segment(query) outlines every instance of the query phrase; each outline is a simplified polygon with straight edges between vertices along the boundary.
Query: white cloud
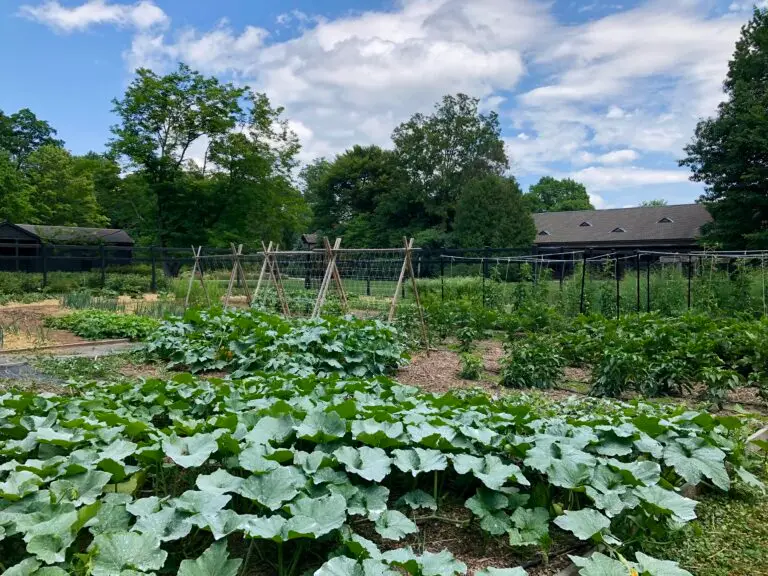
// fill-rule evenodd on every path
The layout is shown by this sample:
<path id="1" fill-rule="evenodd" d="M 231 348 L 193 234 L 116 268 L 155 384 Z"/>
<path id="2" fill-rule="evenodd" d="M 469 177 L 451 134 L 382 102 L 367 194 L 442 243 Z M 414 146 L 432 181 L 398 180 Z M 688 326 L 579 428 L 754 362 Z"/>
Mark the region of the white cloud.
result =
<path id="1" fill-rule="evenodd" d="M 625 167 L 599 167 L 591 166 L 581 170 L 570 173 L 569 177 L 582 183 L 589 189 L 597 191 L 606 191 L 629 187 L 663 185 L 684 183 L 688 182 L 688 175 L 685 171 L 650 169 L 635 166 Z"/>
<path id="2" fill-rule="evenodd" d="M 602 164 L 608 165 L 623 164 L 633 162 L 639 158 L 639 154 L 635 151 L 630 149 L 623 149 L 609 152 L 601 155 L 596 158 L 596 161 Z"/>
<path id="3" fill-rule="evenodd" d="M 133 27 L 142 30 L 165 25 L 170 21 L 165 12 L 150 0 L 144 0 L 131 4 L 118 4 L 110 3 L 105 0 L 90 0 L 82 5 L 70 8 L 63 6 L 56 0 L 50 0 L 40 5 L 23 5 L 18 12 L 24 17 L 38 21 L 59 31 L 68 32 L 83 30 L 95 25 L 108 24 Z"/>

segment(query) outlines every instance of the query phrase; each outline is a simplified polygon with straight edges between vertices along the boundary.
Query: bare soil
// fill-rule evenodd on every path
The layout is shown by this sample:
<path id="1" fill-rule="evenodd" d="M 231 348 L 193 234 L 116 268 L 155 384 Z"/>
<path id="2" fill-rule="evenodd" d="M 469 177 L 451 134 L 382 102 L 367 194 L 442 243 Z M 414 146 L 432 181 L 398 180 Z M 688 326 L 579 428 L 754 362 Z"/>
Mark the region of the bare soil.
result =
<path id="1" fill-rule="evenodd" d="M 588 394 L 591 371 L 588 367 L 566 367 L 563 381 L 557 388 L 548 390 L 513 390 L 499 385 L 500 375 L 499 362 L 504 353 L 501 342 L 494 340 L 484 340 L 476 343 L 475 353 L 483 357 L 484 371 L 478 381 L 463 380 L 459 375 L 460 367 L 460 353 L 448 345 L 437 349 L 415 353 L 409 365 L 400 369 L 396 377 L 402 383 L 419 387 L 429 393 L 441 394 L 458 389 L 481 389 L 493 395 L 502 395 L 521 392 L 535 392 L 555 401 L 562 400 L 571 396 L 584 396 Z M 768 415 L 768 402 L 760 397 L 755 388 L 740 388 L 729 393 L 723 406 L 724 412 L 734 412 L 740 406 L 749 411 Z M 695 386 L 690 395 L 683 397 L 668 397 L 661 400 L 683 403 L 691 407 L 700 406 L 705 400 L 705 387 L 701 385 Z M 628 394 L 625 399 L 637 398 L 637 394 Z M 710 407 L 710 411 L 716 411 L 714 407 Z"/>
<path id="2" fill-rule="evenodd" d="M 45 326 L 43 322 L 46 317 L 60 315 L 64 312 L 58 301 L 46 301 L 35 303 L 0 307 L 0 326 L 3 332 L 3 341 L 0 350 L 16 350 L 61 344 L 85 343 L 85 340 L 67 331 L 51 329 Z"/>

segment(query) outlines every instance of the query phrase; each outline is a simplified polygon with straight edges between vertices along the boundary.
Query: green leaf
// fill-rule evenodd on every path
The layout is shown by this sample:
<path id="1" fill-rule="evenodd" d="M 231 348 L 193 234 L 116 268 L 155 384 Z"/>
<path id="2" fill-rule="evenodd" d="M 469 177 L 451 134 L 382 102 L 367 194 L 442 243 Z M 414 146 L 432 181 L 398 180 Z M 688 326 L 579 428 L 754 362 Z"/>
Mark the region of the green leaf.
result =
<path id="1" fill-rule="evenodd" d="M 283 534 L 286 523 L 286 519 L 278 515 L 268 517 L 249 516 L 242 524 L 241 528 L 247 535 L 253 538 L 257 538 L 273 540 L 279 542 L 283 541 Z"/>
<path id="2" fill-rule="evenodd" d="M 475 515 L 481 518 L 492 512 L 506 508 L 508 504 L 508 496 L 500 492 L 495 491 L 480 487 L 474 496 L 468 499 L 465 503 L 465 507 L 472 511 Z"/>
<path id="3" fill-rule="evenodd" d="M 582 510 L 574 511 L 569 510 L 554 520 L 555 524 L 564 530 L 572 532 L 575 536 L 581 540 L 588 540 L 597 535 L 610 528 L 610 520 L 594 509 L 587 508 Z"/>
<path id="4" fill-rule="evenodd" d="M 363 570 L 356 560 L 343 556 L 338 556 L 330 560 L 325 563 L 313 573 L 313 576 L 364 576 Z"/>
<path id="5" fill-rule="evenodd" d="M 196 486 L 202 491 L 217 494 L 223 494 L 229 492 L 237 492 L 244 479 L 232 475 L 223 469 L 219 469 L 209 475 L 198 475 L 196 482 Z"/>
<path id="6" fill-rule="evenodd" d="M 297 433 L 300 438 L 306 439 L 318 443 L 329 442 L 344 437 L 347 431 L 346 422 L 336 412 L 329 412 L 315 411 L 309 413 L 302 422 L 297 429 Z"/>
<path id="7" fill-rule="evenodd" d="M 33 558 L 27 558 L 15 565 L 10 567 L 2 573 L 2 576 L 30 576 L 36 572 L 41 565 L 39 561 Z"/>
<path id="8" fill-rule="evenodd" d="M 265 473 L 280 467 L 279 462 L 265 458 L 267 454 L 267 447 L 260 444 L 253 444 L 244 449 L 238 456 L 240 466 L 247 471 L 259 474 Z"/>
<path id="9" fill-rule="evenodd" d="M 639 573 L 651 576 L 692 576 L 691 573 L 679 567 L 678 562 L 659 560 L 646 555 L 641 552 L 636 552 L 636 559 L 639 565 Z"/>
<path id="10" fill-rule="evenodd" d="M 95 537 L 89 548 L 93 552 L 91 570 L 92 576 L 113 576 L 126 569 L 131 569 L 143 572 L 147 572 L 162 569 L 168 554 L 160 548 L 160 540 L 149 535 L 132 532 L 119 533 L 101 534 Z"/>
<path id="11" fill-rule="evenodd" d="M 528 576 L 528 573 L 524 569 L 520 567 L 510 568 L 495 568 L 489 567 L 476 572 L 475 571 L 475 576 Z"/>
<path id="12" fill-rule="evenodd" d="M 43 481 L 39 476 L 31 472 L 23 470 L 24 471 L 12 471 L 8 476 L 4 482 L 0 482 L 0 497 L 10 501 L 17 501 L 26 496 L 38 490 Z"/>
<path id="13" fill-rule="evenodd" d="M 126 504 L 126 510 L 134 516 L 141 517 L 159 511 L 163 500 L 155 496 L 144 498 L 142 498 Z"/>
<path id="14" fill-rule="evenodd" d="M 317 538 L 341 527 L 346 519 L 346 502 L 343 496 L 337 494 L 319 498 L 300 498 L 290 505 L 291 512 L 294 516 L 288 520 L 282 532 L 289 538 L 302 537 L 312 537 Z"/>
<path id="15" fill-rule="evenodd" d="M 192 526 L 187 520 L 185 516 L 181 514 L 174 508 L 170 507 L 166 507 L 159 511 L 142 517 L 138 519 L 132 530 L 153 536 L 164 542 L 178 540 L 185 537 L 190 533 Z"/>
<path id="16" fill-rule="evenodd" d="M 742 467 L 736 468 L 736 472 L 740 480 L 745 484 L 761 490 L 765 489 L 764 483 L 746 469 Z"/>
<path id="17" fill-rule="evenodd" d="M 260 476 L 250 476 L 244 480 L 237 491 L 240 495 L 255 501 L 271 510 L 275 511 L 279 509 L 283 503 L 292 500 L 298 493 L 299 480 L 297 475 L 298 469 L 291 467 L 281 467 Z"/>
<path id="18" fill-rule="evenodd" d="M 237 576 L 238 570 L 242 562 L 242 559 L 229 559 L 226 542 L 221 541 L 213 544 L 198 558 L 194 560 L 182 560 L 178 572 L 178 576 Z"/>
<path id="19" fill-rule="evenodd" d="M 345 465 L 347 472 L 356 474 L 365 479 L 374 482 L 381 482 L 390 472 L 391 461 L 384 450 L 377 448 L 372 448 L 365 446 L 358 449 L 348 446 L 343 446 L 332 453 L 340 463 Z"/>
<path id="20" fill-rule="evenodd" d="M 192 514 L 202 513 L 208 515 L 216 513 L 223 508 L 231 499 L 230 495 L 213 494 L 205 492 L 192 490 L 188 490 L 180 496 L 170 501 L 173 507 L 179 510 Z"/>
<path id="21" fill-rule="evenodd" d="M 545 542 L 549 537 L 549 514 L 547 510 L 543 508 L 525 509 L 527 508 L 517 508 L 511 516 L 511 521 L 515 527 L 509 530 L 510 546 L 538 546 Z"/>
<path id="22" fill-rule="evenodd" d="M 387 510 L 376 519 L 375 526 L 376 532 L 383 537 L 392 540 L 400 540 L 409 534 L 414 533 L 418 531 L 417 525 L 400 512 L 392 510 Z"/>
<path id="23" fill-rule="evenodd" d="M 249 443 L 258 444 L 267 444 L 273 441 L 280 443 L 284 442 L 294 432 L 294 420 L 289 416 L 281 416 L 279 419 L 271 416 L 265 416 L 259 420 L 251 430 L 247 433 L 243 439 Z"/>
<path id="24" fill-rule="evenodd" d="M 447 550 L 443 550 L 438 553 L 424 552 L 419 561 L 423 576 L 449 576 L 457 574 L 466 574 L 467 568 L 465 564 L 459 561 Z"/>
<path id="25" fill-rule="evenodd" d="M 389 496 L 389 489 L 383 486 L 377 485 L 372 486 L 360 486 L 348 502 L 348 513 L 351 515 L 358 515 L 367 516 L 369 520 L 376 520 L 381 514 L 387 510 L 387 503 Z"/>
<path id="26" fill-rule="evenodd" d="M 51 494 L 55 497 L 56 501 L 70 501 L 76 506 L 93 504 L 100 495 L 112 476 L 110 473 L 99 471 L 90 470 L 85 473 L 57 480 L 51 483 L 50 488 Z"/>
<path id="27" fill-rule="evenodd" d="M 499 490 L 510 478 L 525 486 L 531 485 L 525 477 L 519 467 L 514 464 L 504 464 L 498 456 L 487 455 L 483 458 L 476 457 L 464 454 L 460 454 L 453 457 L 454 467 L 459 474 L 465 474 L 471 471 L 486 486 L 493 490 Z"/>
<path id="28" fill-rule="evenodd" d="M 707 445 L 702 438 L 679 438 L 674 442 L 667 445 L 664 451 L 664 462 L 671 467 L 683 478 L 689 483 L 695 485 L 700 483 L 704 476 L 708 478 L 718 487 L 727 492 L 730 486 L 730 481 L 724 464 L 725 453 L 718 448 Z"/>
<path id="29" fill-rule="evenodd" d="M 437 450 L 429 449 L 416 448 L 412 449 L 399 449 L 393 450 L 394 460 L 394 465 L 403 472 L 410 473 L 415 477 L 419 474 L 431 471 L 438 471 L 447 469 L 447 458 L 443 453 Z"/>
<path id="30" fill-rule="evenodd" d="M 213 434 L 204 433 L 200 433 L 193 436 L 180 438 L 174 434 L 163 439 L 162 446 L 167 456 L 172 459 L 175 463 L 184 468 L 192 468 L 201 466 L 219 447 Z"/>
<path id="31" fill-rule="evenodd" d="M 133 519 L 132 515 L 126 510 L 126 505 L 130 500 L 130 496 L 124 494 L 114 493 L 108 493 L 101 499 L 101 506 L 94 517 L 89 520 L 85 525 L 93 535 L 112 532 L 122 532 L 127 531 Z"/>
<path id="32" fill-rule="evenodd" d="M 424 508 L 432 510 L 437 510 L 437 504 L 433 496 L 419 489 L 408 492 L 397 501 L 400 503 L 407 505 L 413 510 Z"/>
<path id="33" fill-rule="evenodd" d="M 666 514 L 671 514 L 677 522 L 686 522 L 696 518 L 695 508 L 697 504 L 696 501 L 686 498 L 670 490 L 665 489 L 660 486 L 656 485 L 647 487 L 639 487 L 634 489 L 634 493 L 643 501 L 649 504 L 654 508 L 659 511 Z"/>
<path id="34" fill-rule="evenodd" d="M 601 553 L 597 552 L 586 558 L 568 555 L 574 564 L 580 568 L 578 574 L 581 576 L 631 576 L 630 569 L 624 564 Z"/>
<path id="35" fill-rule="evenodd" d="M 374 419 L 367 419 L 365 420 L 355 420 L 352 424 L 352 435 L 358 441 L 366 444 L 383 448 L 387 448 L 403 444 L 399 439 L 404 433 L 404 428 L 402 422 L 379 422 Z"/>

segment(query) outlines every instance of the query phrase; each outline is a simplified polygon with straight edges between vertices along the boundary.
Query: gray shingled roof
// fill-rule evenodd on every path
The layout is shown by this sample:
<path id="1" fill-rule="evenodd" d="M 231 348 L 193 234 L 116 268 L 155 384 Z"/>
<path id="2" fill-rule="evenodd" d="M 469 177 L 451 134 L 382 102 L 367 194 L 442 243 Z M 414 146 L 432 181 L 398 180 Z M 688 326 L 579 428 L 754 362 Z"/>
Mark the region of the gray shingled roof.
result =
<path id="1" fill-rule="evenodd" d="M 686 204 L 657 207 L 644 207 L 583 211 L 539 213 L 533 215 L 537 233 L 535 240 L 536 245 L 591 244 L 602 244 L 655 242 L 682 243 L 686 241 L 692 241 L 700 235 L 701 227 L 713 219 L 702 204 Z"/>
<path id="2" fill-rule="evenodd" d="M 75 227 L 34 225 L 26 224 L 17 224 L 18 227 L 38 237 L 42 240 L 50 243 L 59 244 L 134 244 L 133 239 L 122 229 L 110 229 Z"/>

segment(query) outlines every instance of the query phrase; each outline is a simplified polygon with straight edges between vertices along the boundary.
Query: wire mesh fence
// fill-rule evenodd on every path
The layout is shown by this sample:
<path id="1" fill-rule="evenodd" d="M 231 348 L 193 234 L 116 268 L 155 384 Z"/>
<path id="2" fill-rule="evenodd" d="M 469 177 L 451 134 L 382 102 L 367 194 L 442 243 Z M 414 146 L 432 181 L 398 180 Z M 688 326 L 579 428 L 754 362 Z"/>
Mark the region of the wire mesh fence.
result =
<path id="1" fill-rule="evenodd" d="M 768 251 L 734 252 L 603 251 L 571 250 L 540 252 L 527 250 L 478 248 L 476 249 L 413 250 L 412 262 L 420 293 L 430 299 L 444 301 L 462 300 L 486 307 L 521 308 L 535 301 L 556 307 L 563 314 L 595 313 L 612 316 L 642 311 L 657 311 L 663 314 L 680 314 L 690 310 L 722 314 L 766 315 Z M 231 248 L 202 247 L 199 264 L 208 294 L 207 299 L 199 282 L 189 282 L 195 261 L 194 248 L 0 244 L 0 295 L 36 292 L 63 294 L 84 290 L 99 290 L 121 294 L 165 292 L 183 300 L 189 289 L 191 304 L 223 301 L 228 293 L 233 303 L 246 303 L 257 291 L 260 304 L 276 306 L 276 286 L 263 280 L 264 249 L 244 248 L 238 258 L 243 273 L 233 276 L 234 255 Z M 341 248 L 333 252 L 350 307 L 383 312 L 391 305 L 395 290 L 399 285 L 398 299 L 407 303 L 415 297 L 410 282 L 398 283 L 403 263 L 403 249 L 378 249 L 366 250 Z M 327 269 L 329 253 L 323 249 L 275 252 L 275 262 L 284 289 L 297 312 L 311 313 Z M 328 305 L 334 307 L 341 301 L 333 281 L 328 292 Z"/>

